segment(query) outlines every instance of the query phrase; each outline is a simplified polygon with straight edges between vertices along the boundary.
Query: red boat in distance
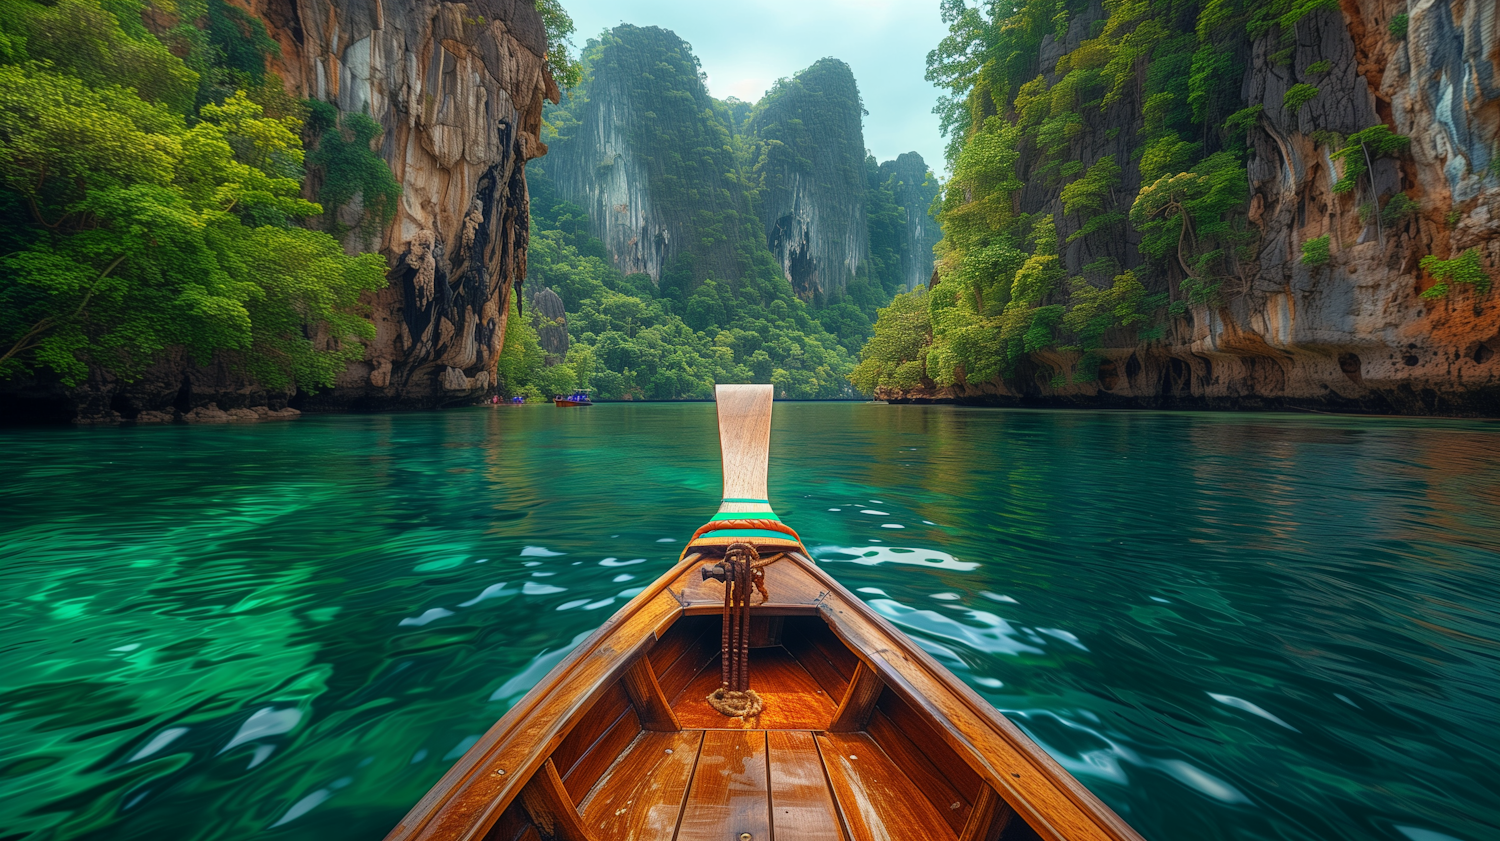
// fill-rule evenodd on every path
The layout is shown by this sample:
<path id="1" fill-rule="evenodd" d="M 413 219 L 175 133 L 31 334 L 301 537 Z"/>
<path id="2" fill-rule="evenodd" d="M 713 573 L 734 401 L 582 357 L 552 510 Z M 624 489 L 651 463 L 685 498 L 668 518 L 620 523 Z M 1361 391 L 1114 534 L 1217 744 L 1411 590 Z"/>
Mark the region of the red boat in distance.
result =
<path id="1" fill-rule="evenodd" d="M 586 391 L 579 391 L 565 397 L 560 395 L 554 397 L 554 402 L 557 407 L 584 407 L 593 405 Z"/>

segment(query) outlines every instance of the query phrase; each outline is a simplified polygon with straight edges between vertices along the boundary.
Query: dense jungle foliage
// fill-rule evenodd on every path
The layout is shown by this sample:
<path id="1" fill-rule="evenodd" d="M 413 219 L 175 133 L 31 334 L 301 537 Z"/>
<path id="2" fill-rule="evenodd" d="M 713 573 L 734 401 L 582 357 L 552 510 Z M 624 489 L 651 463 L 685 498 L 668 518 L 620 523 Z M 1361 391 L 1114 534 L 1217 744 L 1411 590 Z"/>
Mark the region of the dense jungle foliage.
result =
<path id="1" fill-rule="evenodd" d="M 876 312 L 900 287 L 904 262 L 912 259 L 906 231 L 909 203 L 926 200 L 915 212 L 925 214 L 936 184 L 923 164 L 924 182 L 911 186 L 910 160 L 900 173 L 865 155 L 858 93 L 846 64 L 828 59 L 779 84 L 757 104 L 709 97 L 690 47 L 667 30 L 624 25 L 589 42 L 583 51 L 580 84 L 545 114 L 552 156 L 528 164 L 532 226 L 527 283 L 552 289 L 564 300 L 570 344 L 567 361 L 544 370 L 530 323 L 518 327 L 514 345 L 507 337 L 502 378 L 509 393 L 560 393 L 565 385 L 590 388 L 602 399 L 665 399 L 709 397 L 716 382 L 773 382 L 782 397 L 828 398 L 851 395 L 847 378 L 858 350 L 871 335 Z M 655 281 L 643 274 L 626 276 L 616 269 L 583 208 L 562 196 L 553 173 L 560 151 L 573 141 L 595 96 L 644 115 L 630 122 L 632 153 L 647 176 L 652 204 L 664 219 L 686 231 L 684 244 Z M 770 249 L 760 209 L 790 167 L 824 174 L 818 159 L 837 161 L 841 189 L 864 213 L 871 254 L 837 294 L 799 299 Z M 841 111 L 835 127 L 807 124 L 805 109 L 784 107 L 794 93 Z"/>
<path id="2" fill-rule="evenodd" d="M 1195 306 L 1216 306 L 1245 288 L 1257 234 L 1248 221 L 1247 132 L 1262 122 L 1262 106 L 1246 107 L 1239 87 L 1253 40 L 1271 39 L 1274 63 L 1290 62 L 1300 21 L 1314 12 L 1339 8 L 1330 0 L 1105 0 L 1101 18 L 1089 0 L 1022 0 L 1012 3 L 942 0 L 942 14 L 951 32 L 928 57 L 929 78 L 948 92 L 938 109 L 948 138 L 951 173 L 937 211 L 945 238 L 938 247 L 939 283 L 928 296 L 901 298 L 882 319 L 875 339 L 865 348 L 855 382 L 864 390 L 985 381 L 1014 375 L 1024 359 L 1045 369 L 1034 374 L 1052 386 L 1094 379 L 1105 342 L 1119 346 L 1159 338 L 1175 318 Z M 1336 191 L 1355 190 L 1370 158 L 1400 153 L 1405 140 L 1380 125 L 1345 137 L 1322 137 L 1344 169 Z M 1281 107 L 1293 115 L 1318 93 L 1316 86 L 1300 83 L 1289 88 Z M 1397 193 L 1376 214 L 1375 225 L 1410 211 L 1408 198 Z M 1304 265 L 1321 266 L 1328 261 L 1326 238 L 1304 244 Z M 1040 66 L 1044 38 L 1064 45 L 1054 65 Z M 1306 68 L 1310 74 L 1328 70 L 1326 60 Z M 1381 198 L 1372 194 L 1361 199 L 1375 208 Z"/>
<path id="3" fill-rule="evenodd" d="M 302 195 L 306 166 L 322 166 L 328 187 L 370 188 L 377 225 L 400 190 L 370 148 L 370 120 L 336 125 L 325 113 L 306 143 L 308 106 L 288 96 L 265 62 L 278 49 L 260 22 L 221 0 L 178 0 L 153 6 L 146 0 L 6 0 L 0 11 L 0 377 L 49 371 L 71 386 L 96 369 L 129 379 L 174 347 L 203 360 L 216 352 L 270 386 L 326 387 L 349 360 L 360 356 L 373 328 L 358 304 L 359 292 L 384 285 L 384 260 L 378 255 L 347 256 L 333 235 L 310 229 L 324 209 Z"/>

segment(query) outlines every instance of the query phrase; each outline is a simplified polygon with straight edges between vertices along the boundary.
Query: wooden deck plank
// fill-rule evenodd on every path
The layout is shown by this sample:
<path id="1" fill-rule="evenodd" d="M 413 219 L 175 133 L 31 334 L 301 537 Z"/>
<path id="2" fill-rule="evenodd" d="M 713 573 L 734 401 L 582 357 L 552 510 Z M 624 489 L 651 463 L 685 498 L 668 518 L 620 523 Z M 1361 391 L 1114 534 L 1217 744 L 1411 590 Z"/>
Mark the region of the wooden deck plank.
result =
<path id="1" fill-rule="evenodd" d="M 949 824 L 927 799 L 919 794 L 912 783 L 866 734 L 829 734 L 816 737 L 836 800 L 854 841 L 930 841 L 956 839 L 956 835 Z"/>
<path id="2" fill-rule="evenodd" d="M 580 805 L 584 825 L 601 841 L 658 841 L 671 838 L 677 826 L 703 737 L 702 731 L 686 731 L 675 733 L 643 732 Z"/>
<path id="3" fill-rule="evenodd" d="M 774 835 L 786 841 L 844 841 L 844 835 L 815 741 L 810 731 L 767 731 L 772 817 Z"/>
<path id="4" fill-rule="evenodd" d="M 705 698 L 720 686 L 719 662 L 716 656 L 672 702 L 672 708 L 680 726 L 686 728 L 746 728 L 816 730 L 827 728 L 836 709 L 836 703 L 783 647 L 753 648 L 750 653 L 750 685 L 763 699 L 765 710 L 758 719 L 751 721 L 729 718 L 710 707 Z"/>
<path id="5" fill-rule="evenodd" d="M 770 810 L 766 750 L 766 732 L 757 730 L 749 731 L 712 730 L 705 733 L 697 765 L 675 841 L 722 841 L 739 838 L 743 833 L 749 833 L 752 839 L 770 839 Z"/>

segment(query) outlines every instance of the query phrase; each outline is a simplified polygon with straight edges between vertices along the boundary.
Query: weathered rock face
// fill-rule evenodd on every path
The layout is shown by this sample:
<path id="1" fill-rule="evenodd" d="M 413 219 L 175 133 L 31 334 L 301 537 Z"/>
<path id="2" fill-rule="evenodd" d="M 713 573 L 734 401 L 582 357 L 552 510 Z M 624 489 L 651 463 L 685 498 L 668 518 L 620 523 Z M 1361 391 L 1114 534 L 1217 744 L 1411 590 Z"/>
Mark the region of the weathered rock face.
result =
<path id="1" fill-rule="evenodd" d="M 756 172 L 762 180 L 760 210 L 768 246 L 781 265 L 795 292 L 803 298 L 842 293 L 848 280 L 870 254 L 865 212 L 864 146 L 860 98 L 853 73 L 846 63 L 832 58 L 820 60 L 791 79 L 779 82 L 754 110 L 748 127 L 762 152 Z"/>
<path id="2" fill-rule="evenodd" d="M 593 229 L 622 273 L 645 273 L 657 281 L 679 258 L 695 279 L 736 277 L 744 249 L 755 247 L 739 217 L 749 209 L 744 187 L 733 175 L 738 166 L 730 149 L 729 114 L 710 97 L 698 74 L 698 63 L 689 46 L 673 33 L 658 27 L 617 26 L 588 54 L 588 83 L 572 93 L 554 122 L 560 128 L 547 161 L 547 172 L 556 182 L 559 193 L 586 209 Z"/>
<path id="3" fill-rule="evenodd" d="M 7 384 L 9 405 L 0 414 L 53 420 L 112 421 L 164 414 L 196 421 L 218 416 L 195 411 L 215 403 L 223 412 L 285 409 L 289 403 L 322 410 L 428 407 L 479 397 L 490 389 L 514 286 L 525 278 L 529 212 L 524 163 L 547 152 L 539 137 L 543 99 L 559 93 L 545 67 L 545 31 L 530 0 L 235 0 L 262 20 L 281 49 L 271 64 L 294 96 L 326 100 L 346 113 L 369 113 L 384 129 L 380 151 L 404 191 L 392 224 L 369 242 L 352 233 L 344 245 L 350 252 L 378 250 L 389 258 L 389 287 L 369 296 L 377 332 L 361 361 L 350 366 L 331 389 L 309 396 L 260 386 L 223 359 L 200 365 L 180 354 L 169 355 L 129 384 L 96 371 L 80 388 L 66 389 L 42 381 Z M 359 196 L 344 208 L 325 208 L 347 222 L 360 219 Z"/>
<path id="4" fill-rule="evenodd" d="M 389 287 L 372 297 L 377 334 L 362 362 L 351 366 L 331 390 L 309 400 L 314 408 L 430 406 L 480 395 L 491 387 L 514 284 L 524 278 L 528 225 L 524 163 L 547 152 L 538 136 L 544 97 L 559 97 L 545 66 L 546 43 L 542 22 L 530 0 L 397 0 L 248 0 L 248 11 L 261 17 L 282 48 L 278 70 L 293 93 L 334 103 L 345 113 L 367 112 L 385 128 L 380 151 L 404 189 L 395 220 L 374 243 L 346 242 L 351 251 L 377 248 L 390 259 Z"/>
<path id="5" fill-rule="evenodd" d="M 548 358 L 548 364 L 565 361 L 569 346 L 569 338 L 564 301 L 553 290 L 543 287 L 533 290 L 528 287 L 531 292 L 529 304 L 531 323 L 537 333 L 538 341 Z"/>
<path id="6" fill-rule="evenodd" d="M 1105 348 L 1097 382 L 1055 387 L 1051 383 L 1079 362 L 1073 353 L 1037 353 L 1007 380 L 885 394 L 892 399 L 946 399 L 998 403 L 1249 408 L 1293 406 L 1380 412 L 1500 415 L 1500 290 L 1481 295 L 1467 287 L 1435 300 L 1420 297 L 1435 282 L 1418 264 L 1426 254 L 1446 258 L 1477 248 L 1487 272 L 1500 279 L 1500 103 L 1500 13 L 1495 4 L 1442 0 L 1342 0 L 1340 12 L 1318 11 L 1302 20 L 1289 65 L 1271 59 L 1278 46 L 1269 36 L 1252 44 L 1241 91 L 1247 103 L 1265 108 L 1251 132 L 1249 220 L 1261 233 L 1255 259 L 1243 268 L 1244 288 L 1231 290 L 1222 308 L 1198 307 L 1171 327 L 1161 342 Z M 1321 130 L 1348 134 L 1383 123 L 1412 140 L 1408 154 L 1376 159 L 1353 193 L 1333 193 L 1338 173 Z M 1105 135 L 1104 127 L 1138 125 L 1141 104 L 1126 98 L 1089 125 L 1087 161 L 1109 153 L 1128 161 L 1122 139 Z M 1133 233 L 1105 244 L 1088 237 L 1064 247 L 1063 260 L 1070 274 L 1099 257 L 1113 257 L 1126 269 L 1141 263 Z M 1037 180 L 1021 192 L 1022 211 L 1056 214 L 1062 238 L 1078 227 L 1063 214 L 1058 190 Z M 1373 213 L 1361 222 L 1360 204 L 1405 192 L 1421 209 L 1405 219 L 1377 226 Z M 1102 10 L 1072 20 L 1067 43 L 1044 42 L 1040 63 L 1044 68 L 1078 45 Z M 1332 261 L 1319 269 L 1301 263 L 1302 243 L 1329 234 Z M 1298 82 L 1316 84 L 1320 93 L 1293 116 L 1282 105 L 1285 92 Z M 1120 193 L 1134 196 L 1141 178 L 1133 161 L 1124 167 Z M 1396 14 L 1410 14 L 1406 38 L 1391 35 L 1390 21 Z"/>
<path id="7" fill-rule="evenodd" d="M 893 184 L 896 200 L 905 213 L 905 235 L 906 245 L 902 252 L 903 289 L 911 290 L 928 282 L 934 270 L 934 247 L 942 237 L 941 229 L 929 211 L 940 190 L 940 185 L 919 153 L 909 151 L 879 165 L 881 178 Z"/>

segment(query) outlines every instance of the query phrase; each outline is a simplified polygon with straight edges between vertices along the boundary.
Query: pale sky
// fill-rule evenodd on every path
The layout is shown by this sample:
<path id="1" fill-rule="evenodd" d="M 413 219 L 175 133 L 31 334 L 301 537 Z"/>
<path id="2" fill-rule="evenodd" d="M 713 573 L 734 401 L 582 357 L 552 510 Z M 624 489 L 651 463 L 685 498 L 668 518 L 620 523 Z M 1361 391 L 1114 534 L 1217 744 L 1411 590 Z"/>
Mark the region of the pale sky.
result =
<path id="1" fill-rule="evenodd" d="M 576 27 L 575 43 L 581 48 L 588 38 L 621 23 L 668 28 L 690 44 L 707 74 L 710 93 L 718 98 L 737 97 L 754 103 L 777 78 L 790 76 L 824 57 L 835 57 L 851 65 L 868 114 L 864 122 L 865 145 L 882 162 L 908 151 L 918 151 L 935 172 L 943 174 L 943 142 L 933 108 L 939 92 L 924 79 L 926 55 L 945 34 L 936 0 L 562 0 Z"/>

